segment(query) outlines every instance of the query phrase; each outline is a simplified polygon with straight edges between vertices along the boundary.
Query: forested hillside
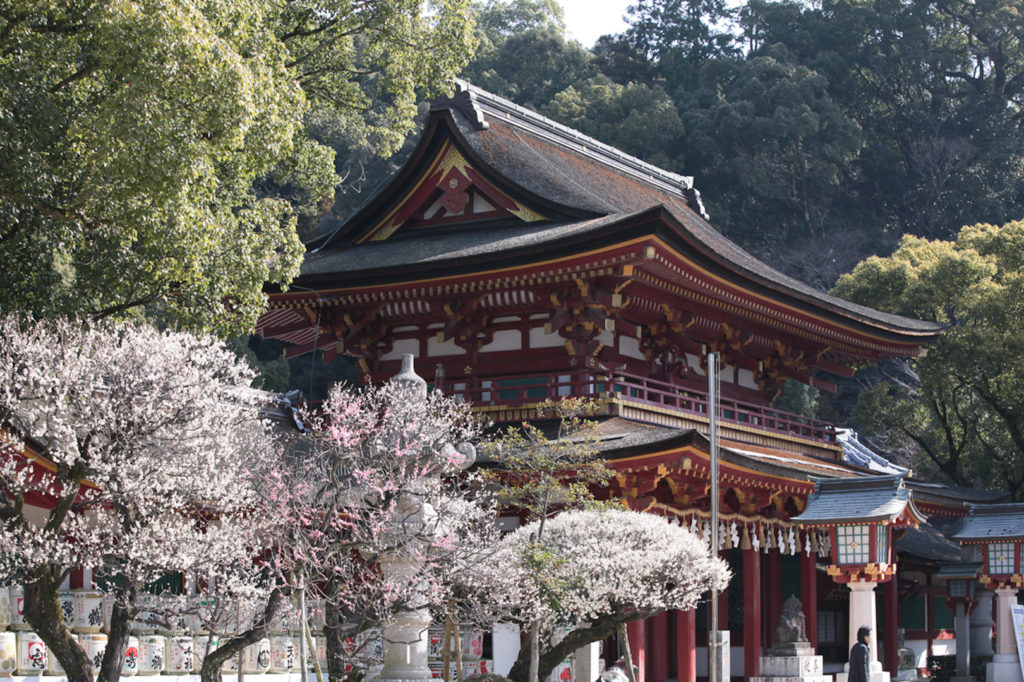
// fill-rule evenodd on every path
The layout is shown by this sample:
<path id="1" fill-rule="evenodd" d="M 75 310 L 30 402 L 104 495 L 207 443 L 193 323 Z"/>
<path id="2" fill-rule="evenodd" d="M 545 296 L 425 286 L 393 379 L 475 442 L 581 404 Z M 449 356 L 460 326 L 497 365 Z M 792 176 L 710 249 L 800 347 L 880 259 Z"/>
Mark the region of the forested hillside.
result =
<path id="1" fill-rule="evenodd" d="M 903 233 L 950 240 L 963 225 L 984 221 L 998 223 L 1024 215 L 1024 139 L 1020 106 L 1024 92 L 1024 21 L 1019 0 L 824 0 L 819 3 L 752 0 L 736 7 L 721 0 L 639 0 L 627 17 L 631 27 L 623 34 L 603 37 L 593 47 L 567 41 L 556 0 L 489 0 L 475 6 L 479 47 L 463 76 L 478 85 L 672 171 L 694 176 L 714 225 L 743 246 L 790 273 L 824 290 L 866 255 L 890 252 Z M 380 182 L 399 159 L 366 165 L 355 155 L 342 153 L 338 160 L 366 192 Z M 366 196 L 349 187 L 334 211 L 341 217 Z"/>
<path id="2" fill-rule="evenodd" d="M 462 74 L 467 80 L 671 171 L 693 176 L 715 227 L 770 264 L 823 290 L 836 286 L 842 296 L 889 311 L 947 322 L 952 330 L 924 361 L 890 361 L 840 381 L 836 396 L 823 396 L 801 384 L 788 384 L 778 406 L 858 428 L 871 445 L 923 473 L 961 485 L 984 484 L 1024 497 L 1024 415 L 1018 396 L 1024 378 L 1019 221 L 1024 214 L 1024 47 L 1024 4 L 1019 0 L 826 0 L 811 2 L 749 0 L 739 6 L 719 0 L 638 0 L 628 15 L 630 29 L 587 46 L 567 40 L 556 0 L 488 0 L 475 5 L 477 52 Z M 414 143 L 408 139 L 402 152 L 385 161 L 337 146 L 339 170 L 349 178 L 321 229 L 331 229 L 399 165 Z M 308 382 L 308 364 L 293 367 L 293 381 Z"/>

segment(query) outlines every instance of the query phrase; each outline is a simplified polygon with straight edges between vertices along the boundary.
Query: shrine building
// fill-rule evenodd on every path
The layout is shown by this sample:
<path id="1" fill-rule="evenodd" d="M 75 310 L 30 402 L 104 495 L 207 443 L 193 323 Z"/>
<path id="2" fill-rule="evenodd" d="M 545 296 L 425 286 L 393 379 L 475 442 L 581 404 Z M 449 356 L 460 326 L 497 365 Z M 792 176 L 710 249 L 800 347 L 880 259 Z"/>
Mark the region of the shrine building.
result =
<path id="1" fill-rule="evenodd" d="M 593 397 L 599 408 L 600 452 L 614 472 L 610 494 L 637 510 L 663 515 L 717 541 L 735 576 L 719 600 L 719 626 L 731 631 L 732 678 L 746 680 L 759 675 L 759 658 L 773 642 L 782 603 L 791 593 L 802 600 L 808 637 L 825 659 L 825 672 L 841 672 L 856 628 L 870 618 L 877 634 L 873 680 L 895 678 L 902 665 L 923 672 L 929 661 L 967 650 L 954 631 L 955 596 L 939 572 L 962 559 L 960 547 L 939 530 L 969 515 L 964 502 L 990 503 L 998 495 L 928 483 L 874 455 L 832 424 L 773 408 L 787 378 L 833 392 L 835 377 L 852 377 L 854 368 L 890 358 L 920 357 L 943 330 L 940 325 L 886 314 L 819 292 L 751 256 L 712 228 L 691 178 L 671 174 L 471 85 L 459 83 L 453 96 L 435 101 L 418 145 L 405 165 L 341 227 L 311 243 L 299 276 L 289 291 L 273 291 L 256 333 L 288 342 L 288 357 L 319 350 L 327 363 L 341 354 L 353 357 L 365 382 L 379 382 L 397 373 L 402 354 L 414 354 L 418 372 L 437 388 L 471 402 L 477 412 L 498 423 L 533 419 L 538 403 L 568 395 Z M 667 613 L 630 625 L 632 648 L 644 682 L 692 682 L 706 676 L 707 614 L 704 609 Z M 722 355 L 721 398 L 720 529 L 710 529 L 707 357 L 713 351 Z M 975 660 L 992 657 L 992 592 L 982 583 L 972 601 L 970 630 Z M 591 682 L 597 673 L 577 659 L 578 682 Z"/>

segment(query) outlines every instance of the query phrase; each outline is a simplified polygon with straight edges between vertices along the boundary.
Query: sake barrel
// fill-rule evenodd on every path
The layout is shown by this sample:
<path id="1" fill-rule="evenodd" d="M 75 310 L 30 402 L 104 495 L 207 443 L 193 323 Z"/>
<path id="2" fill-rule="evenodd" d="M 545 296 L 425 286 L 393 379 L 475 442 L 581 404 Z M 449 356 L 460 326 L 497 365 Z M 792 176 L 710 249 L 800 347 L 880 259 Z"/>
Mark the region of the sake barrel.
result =
<path id="1" fill-rule="evenodd" d="M 81 646 L 87 657 L 92 663 L 94 674 L 98 674 L 104 655 L 108 640 L 105 634 L 98 633 L 80 634 L 79 641 Z"/>
<path id="2" fill-rule="evenodd" d="M 61 610 L 64 621 L 65 627 L 69 629 L 75 625 L 75 615 L 74 592 L 70 590 L 62 590 L 58 592 Z"/>
<path id="3" fill-rule="evenodd" d="M 74 590 L 74 631 L 80 634 L 94 634 L 99 633 L 103 625 L 103 595 L 96 591 L 84 589 Z"/>
<path id="4" fill-rule="evenodd" d="M 327 668 L 327 646 L 326 637 L 318 634 L 315 638 L 317 660 L 320 665 L 321 670 L 326 674 Z"/>
<path id="5" fill-rule="evenodd" d="M 470 629 L 461 634 L 462 655 L 464 659 L 475 660 L 482 659 L 484 634 L 483 630 L 474 629 Z"/>
<path id="6" fill-rule="evenodd" d="M 163 674 L 170 675 L 183 675 L 192 673 L 194 669 L 194 639 L 190 636 L 182 635 L 166 636 L 166 666 Z"/>
<path id="7" fill-rule="evenodd" d="M 573 682 L 574 676 L 573 666 L 571 660 L 565 660 L 558 664 L 552 672 L 549 678 L 551 682 Z"/>
<path id="8" fill-rule="evenodd" d="M 139 637 L 139 667 L 138 674 L 143 675 L 154 675 L 162 673 L 165 668 L 165 636 L 150 634 Z"/>
<path id="9" fill-rule="evenodd" d="M 0 677 L 9 677 L 13 675 L 17 668 L 18 653 L 17 652 L 17 638 L 15 632 L 6 632 L 0 631 Z"/>
<path id="10" fill-rule="evenodd" d="M 116 599 L 110 595 L 104 595 L 102 599 L 102 606 L 103 622 L 102 631 L 109 634 L 112 617 L 113 607 Z"/>
<path id="11" fill-rule="evenodd" d="M 138 637 L 134 636 L 129 636 L 128 643 L 125 653 L 125 659 L 122 668 L 121 675 L 127 677 L 134 676 L 139 672 L 140 656 L 140 643 Z"/>
<path id="12" fill-rule="evenodd" d="M 268 638 L 264 638 L 245 648 L 244 667 L 243 672 L 247 674 L 259 674 L 269 672 L 271 660 L 270 642 Z"/>
<path id="13" fill-rule="evenodd" d="M 441 659 L 443 656 L 444 628 L 432 627 L 428 629 L 428 659 Z"/>
<path id="14" fill-rule="evenodd" d="M 11 616 L 9 629 L 16 631 L 28 631 L 31 629 L 24 617 L 24 591 L 22 586 L 18 585 L 13 585 L 8 588 L 9 597 L 11 606 Z"/>
<path id="15" fill-rule="evenodd" d="M 9 588 L 5 586 L 0 586 L 0 632 L 5 631 L 11 623 L 12 617 L 12 607 Z"/>
<path id="16" fill-rule="evenodd" d="M 270 671 L 276 673 L 287 673 L 292 671 L 295 667 L 295 654 L 294 641 L 291 635 L 286 633 L 279 633 L 277 634 L 272 634 L 269 639 L 270 645 Z"/>
<path id="17" fill-rule="evenodd" d="M 36 633 L 29 631 L 20 631 L 17 635 L 18 660 L 17 669 L 18 674 L 24 676 L 35 676 L 42 675 L 47 666 L 47 650 L 44 642 Z"/>
<path id="18" fill-rule="evenodd" d="M 219 641 L 217 636 L 207 634 L 199 635 L 194 638 L 195 642 L 194 649 L 196 662 L 195 670 L 200 671 L 207 655 L 217 649 Z"/>

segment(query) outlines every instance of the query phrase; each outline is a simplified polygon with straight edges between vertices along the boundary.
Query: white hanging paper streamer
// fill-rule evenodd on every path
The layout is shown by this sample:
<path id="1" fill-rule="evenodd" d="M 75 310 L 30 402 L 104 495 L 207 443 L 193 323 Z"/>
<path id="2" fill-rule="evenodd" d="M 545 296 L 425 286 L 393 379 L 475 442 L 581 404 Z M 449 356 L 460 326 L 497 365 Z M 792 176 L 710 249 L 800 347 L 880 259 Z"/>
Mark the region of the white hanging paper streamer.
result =
<path id="1" fill-rule="evenodd" d="M 785 553 L 786 549 L 785 544 L 785 539 L 781 528 L 779 528 L 776 540 L 776 547 L 779 549 L 780 553 Z"/>
<path id="2" fill-rule="evenodd" d="M 793 527 L 790 527 L 788 534 L 789 554 L 794 556 L 798 554 L 797 550 L 796 535 Z"/>
<path id="3" fill-rule="evenodd" d="M 730 528 L 730 534 L 733 547 L 739 547 L 740 543 L 739 535 L 737 526 L 734 520 Z"/>
<path id="4" fill-rule="evenodd" d="M 811 545 L 811 536 L 810 532 L 805 532 L 804 535 L 805 540 L 804 547 L 805 556 L 810 557 L 812 548 Z"/>
<path id="5" fill-rule="evenodd" d="M 751 533 L 751 540 L 752 548 L 756 551 L 760 551 L 760 540 L 757 532 L 758 528 L 757 526 L 753 526 Z"/>
<path id="6" fill-rule="evenodd" d="M 703 524 L 703 538 L 710 549 L 713 542 L 710 524 L 710 522 L 706 521 Z"/>
<path id="7" fill-rule="evenodd" d="M 727 530 L 724 522 L 720 522 L 718 532 L 716 551 L 720 551 L 725 546 L 725 542 Z"/>
<path id="8" fill-rule="evenodd" d="M 691 517 L 690 528 L 689 527 L 690 532 L 696 535 L 698 534 L 698 527 L 697 520 L 696 516 Z"/>

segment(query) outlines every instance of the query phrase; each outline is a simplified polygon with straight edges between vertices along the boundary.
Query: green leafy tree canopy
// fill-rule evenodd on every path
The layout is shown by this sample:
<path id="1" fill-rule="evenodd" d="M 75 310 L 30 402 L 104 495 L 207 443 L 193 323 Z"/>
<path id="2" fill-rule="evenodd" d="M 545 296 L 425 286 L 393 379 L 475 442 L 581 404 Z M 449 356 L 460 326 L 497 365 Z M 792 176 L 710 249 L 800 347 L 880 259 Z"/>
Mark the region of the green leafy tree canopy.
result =
<path id="1" fill-rule="evenodd" d="M 897 250 L 888 258 L 869 257 L 840 279 L 833 293 L 854 301 L 904 315 L 941 321 L 952 326 L 914 365 L 918 381 L 899 385 L 883 384 L 863 393 L 858 403 L 857 420 L 888 439 L 891 446 L 908 450 L 920 467 L 939 472 L 956 484 L 984 486 L 1009 491 L 1017 499 L 1024 497 L 1024 389 L 1024 221 L 1014 221 L 999 227 L 984 223 L 963 228 L 955 241 L 930 240 L 904 235 Z"/>
<path id="2" fill-rule="evenodd" d="M 348 1 L 227 0 L 209 3 L 172 0 L 72 0 L 66 3 L 15 0 L 0 7 L 0 307 L 50 315 L 113 316 L 153 305 L 179 325 L 224 333 L 249 329 L 264 306 L 262 287 L 266 281 L 286 283 L 296 274 L 303 250 L 294 229 L 297 213 L 330 197 L 337 182 L 332 151 L 306 135 L 305 118 L 328 112 L 346 122 L 350 136 L 385 154 L 398 149 L 413 123 L 417 99 L 447 85 L 471 54 L 472 33 L 465 0 Z"/>

